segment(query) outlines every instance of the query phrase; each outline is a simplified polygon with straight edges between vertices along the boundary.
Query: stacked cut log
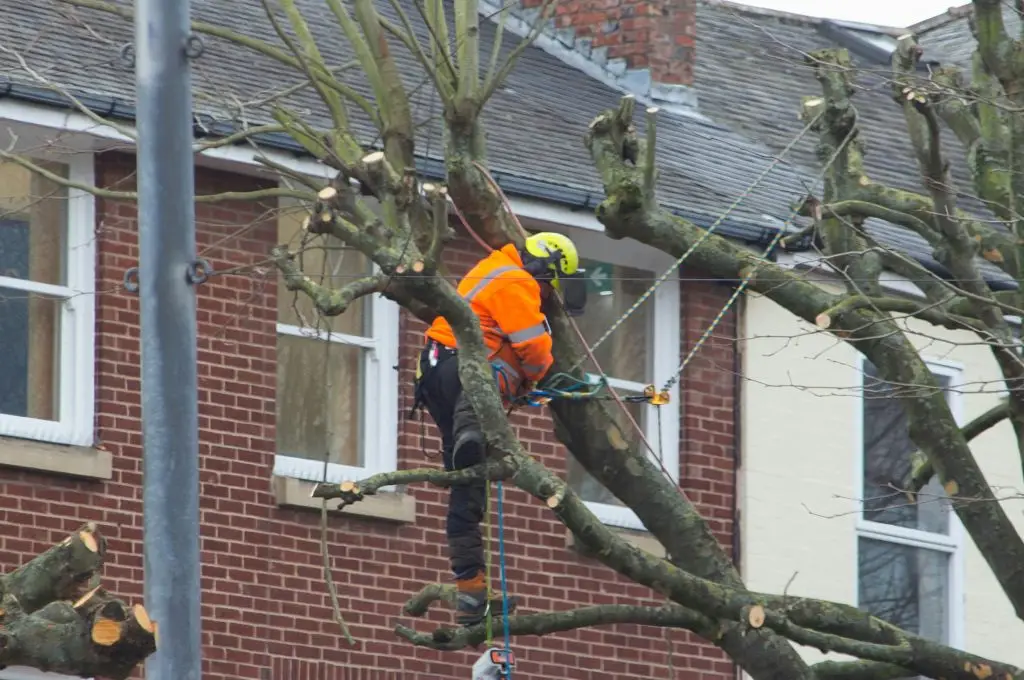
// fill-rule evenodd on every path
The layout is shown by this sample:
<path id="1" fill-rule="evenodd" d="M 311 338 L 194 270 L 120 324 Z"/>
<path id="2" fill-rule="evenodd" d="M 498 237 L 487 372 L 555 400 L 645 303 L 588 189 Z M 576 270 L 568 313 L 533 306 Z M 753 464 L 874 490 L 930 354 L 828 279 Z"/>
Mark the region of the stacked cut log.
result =
<path id="1" fill-rule="evenodd" d="M 100 586 L 100 574 L 106 554 L 106 542 L 94 523 L 88 523 L 61 542 L 9 574 L 0 578 L 0 666 L 26 666 L 46 671 L 82 677 L 108 678 L 112 680 L 126 680 L 142 661 L 157 649 L 157 627 L 141 604 L 129 605 L 113 596 Z"/>

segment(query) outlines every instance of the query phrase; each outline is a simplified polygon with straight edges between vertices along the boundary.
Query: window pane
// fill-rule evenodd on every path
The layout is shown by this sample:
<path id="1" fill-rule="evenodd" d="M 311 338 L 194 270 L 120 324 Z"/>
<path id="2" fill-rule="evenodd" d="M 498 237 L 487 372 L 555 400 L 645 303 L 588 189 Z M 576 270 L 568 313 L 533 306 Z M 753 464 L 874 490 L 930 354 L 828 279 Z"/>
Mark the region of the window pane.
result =
<path id="1" fill-rule="evenodd" d="M 937 551 L 860 537 L 858 544 L 859 566 L 859 607 L 894 625 L 932 640 L 948 644 L 948 610 L 949 554 Z"/>
<path id="2" fill-rule="evenodd" d="M 57 285 L 66 284 L 66 259 L 65 255 L 67 195 L 65 188 L 13 163 L 0 163 L 0 275 L 15 278 Z M 41 166 L 61 177 L 67 177 L 67 166 L 39 161 Z"/>
<path id="3" fill-rule="evenodd" d="M 922 490 L 916 502 L 911 503 L 902 491 L 911 473 L 911 456 L 917 448 L 909 438 L 907 420 L 899 396 L 920 387 L 890 385 L 880 380 L 875 367 L 865 361 L 863 400 L 863 432 L 864 452 L 863 515 L 866 520 L 948 535 L 950 510 L 944 489 L 935 476 Z M 945 388 L 949 386 L 948 376 L 936 375 L 939 386 Z"/>
<path id="4" fill-rule="evenodd" d="M 278 243 L 286 245 L 294 251 L 299 251 L 296 262 L 305 274 L 316 283 L 331 288 L 339 288 L 357 278 L 372 274 L 372 262 L 358 251 L 347 247 L 339 239 L 324 235 L 312 236 L 306 235 L 303 243 L 302 222 L 309 213 L 308 208 L 295 202 L 284 203 L 278 218 Z M 321 318 L 309 298 L 304 293 L 288 291 L 283 276 L 278 275 L 278 319 L 280 323 L 346 334 L 367 337 L 372 334 L 370 313 L 372 296 L 364 297 L 353 302 L 342 315 Z"/>
<path id="5" fill-rule="evenodd" d="M 580 465 L 571 453 L 567 453 L 567 480 L 571 489 L 575 492 L 585 501 L 601 503 L 624 507 L 623 503 L 618 499 Z M 627 441 L 632 441 L 636 436 L 633 428 L 616 402 L 612 400 L 605 403 L 613 414 Z M 650 408 L 646 404 L 626 402 L 626 406 L 639 426 L 646 431 L 647 425 L 646 415 Z M 619 389 L 617 391 L 621 397 L 636 394 Z"/>
<path id="6" fill-rule="evenodd" d="M 3 348 L 3 359 L 0 366 L 0 413 L 10 415 L 56 421 L 59 417 L 59 349 L 61 301 L 33 293 L 0 287 L 0 336 Z M 0 266 L 6 265 L 11 251 L 0 249 Z"/>
<path id="7" fill-rule="evenodd" d="M 585 313 L 575 320 L 588 343 L 593 344 L 630 308 L 653 283 L 655 276 L 648 271 L 581 258 L 580 267 L 586 269 L 588 297 Z M 643 305 L 631 314 L 595 352 L 596 358 L 610 377 L 642 383 L 650 382 L 650 340 L 652 329 L 653 301 L 648 298 Z M 597 372 L 589 360 L 586 365 L 588 371 Z"/>
<path id="8" fill-rule="evenodd" d="M 364 349 L 356 346 L 279 334 L 277 346 L 277 450 L 279 454 L 322 461 L 329 449 L 329 462 L 355 466 L 364 465 L 362 438 L 364 363 Z M 328 392 L 328 374 L 331 384 Z"/>

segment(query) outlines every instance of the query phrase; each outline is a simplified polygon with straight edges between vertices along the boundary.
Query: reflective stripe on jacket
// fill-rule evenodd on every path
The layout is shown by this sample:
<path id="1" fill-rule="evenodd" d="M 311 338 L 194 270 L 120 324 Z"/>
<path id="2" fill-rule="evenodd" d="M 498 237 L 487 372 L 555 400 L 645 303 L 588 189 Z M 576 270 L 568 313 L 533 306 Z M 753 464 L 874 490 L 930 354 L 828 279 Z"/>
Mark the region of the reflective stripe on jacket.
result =
<path id="1" fill-rule="evenodd" d="M 457 289 L 480 319 L 485 343 L 492 352 L 490 359 L 494 366 L 507 372 L 501 391 L 509 396 L 517 394 L 523 377 L 535 382 L 543 378 L 553 363 L 552 342 L 546 318 L 541 312 L 541 292 L 538 282 L 523 269 L 523 262 L 514 244 L 509 244 L 485 257 L 460 281 Z M 439 315 L 426 333 L 427 337 L 449 347 L 458 347 L 449 323 Z"/>

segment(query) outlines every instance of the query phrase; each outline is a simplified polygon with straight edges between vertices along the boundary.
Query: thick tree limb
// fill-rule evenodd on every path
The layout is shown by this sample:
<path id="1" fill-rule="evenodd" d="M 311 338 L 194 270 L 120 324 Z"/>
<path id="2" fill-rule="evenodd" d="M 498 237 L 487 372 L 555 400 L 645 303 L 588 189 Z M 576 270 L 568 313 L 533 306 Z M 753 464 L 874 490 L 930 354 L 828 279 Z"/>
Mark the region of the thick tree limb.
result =
<path id="1" fill-rule="evenodd" d="M 881 312 L 892 312 L 921 319 L 930 323 L 952 329 L 971 329 L 979 325 L 980 321 L 964 316 L 946 313 L 934 305 L 921 303 L 913 299 L 890 297 L 871 297 L 860 295 L 851 295 L 844 298 L 831 307 L 823 311 L 816 319 L 816 325 L 820 328 L 825 329 L 831 326 L 834 318 L 839 315 L 859 309 L 870 309 Z"/>
<path id="2" fill-rule="evenodd" d="M 326 316 L 336 316 L 344 313 L 355 300 L 376 293 L 382 293 L 389 283 L 389 277 L 381 273 L 357 279 L 339 288 L 333 289 L 315 283 L 296 266 L 293 261 L 295 254 L 283 247 L 279 246 L 272 250 L 272 257 L 283 274 L 287 289 L 291 291 L 301 291 L 307 295 L 322 314 Z"/>
<path id="3" fill-rule="evenodd" d="M 1011 66 L 1013 42 L 1006 31 L 1002 13 L 1002 2 L 998 0 L 973 0 L 973 12 L 970 23 L 971 29 L 977 41 L 979 53 L 988 71 L 1004 82 L 1012 78 Z"/>
<path id="4" fill-rule="evenodd" d="M 308 296 L 318 311 L 325 316 L 336 316 L 344 313 L 356 299 L 377 293 L 381 294 L 406 308 L 418 318 L 429 325 L 437 316 L 429 307 L 411 298 L 402 288 L 401 282 L 396 282 L 383 273 L 361 278 L 336 289 L 316 283 L 302 271 L 294 261 L 296 253 L 291 252 L 284 246 L 277 246 L 272 251 L 272 258 L 284 277 L 288 290 L 301 292 Z"/>
<path id="5" fill-rule="evenodd" d="M 427 482 L 439 487 L 446 488 L 484 480 L 496 481 L 506 479 L 514 475 L 517 468 L 515 459 L 501 458 L 489 460 L 485 463 L 453 471 L 448 471 L 441 469 L 424 469 L 402 470 L 377 474 L 358 482 L 320 483 L 313 489 L 310 497 L 328 499 L 341 499 L 341 507 L 363 500 L 366 495 L 375 495 L 380 488 L 396 485 L 406 485 L 421 482 Z"/>
<path id="6" fill-rule="evenodd" d="M 931 80 L 938 92 L 929 98 L 941 118 L 954 133 L 966 150 L 966 158 L 976 195 L 985 201 L 996 216 L 1010 224 L 1017 219 L 1011 178 L 1010 133 L 993 101 L 999 96 L 999 87 L 990 74 L 975 72 L 973 87 L 984 91 L 970 102 L 965 95 L 967 89 L 959 68 L 948 66 L 932 72 Z M 977 116 L 972 108 L 978 111 Z"/>
<path id="7" fill-rule="evenodd" d="M 814 672 L 816 680 L 904 680 L 907 676 L 907 670 L 901 667 L 886 663 L 871 661 L 850 661 L 846 662 L 830 661 L 815 663 L 811 668 Z"/>
<path id="8" fill-rule="evenodd" d="M 822 213 L 842 217 L 846 216 L 871 217 L 881 219 L 910 228 L 924 238 L 932 247 L 938 247 L 941 243 L 941 239 L 932 226 L 923 220 L 911 214 L 903 213 L 885 206 L 862 200 L 841 200 L 834 203 L 829 203 L 822 206 Z"/>
<path id="9" fill-rule="evenodd" d="M 679 606 L 648 607 L 619 605 L 601 605 L 571 610 L 511 616 L 508 620 L 510 634 L 516 636 L 533 635 L 537 636 L 594 626 L 618 624 L 634 624 L 681 628 L 697 632 L 715 630 L 715 621 Z M 470 627 L 442 627 L 429 634 L 420 633 L 411 628 L 401 625 L 396 626 L 395 630 L 398 635 L 418 646 L 442 650 L 456 650 L 479 645 L 486 641 L 487 631 L 486 622 Z"/>

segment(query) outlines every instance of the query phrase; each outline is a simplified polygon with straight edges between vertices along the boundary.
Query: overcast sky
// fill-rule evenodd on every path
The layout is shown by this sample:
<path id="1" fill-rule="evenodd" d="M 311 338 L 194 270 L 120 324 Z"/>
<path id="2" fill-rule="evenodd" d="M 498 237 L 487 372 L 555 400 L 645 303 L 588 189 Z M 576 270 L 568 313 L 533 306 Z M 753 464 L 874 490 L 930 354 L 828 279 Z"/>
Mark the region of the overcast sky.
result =
<path id="1" fill-rule="evenodd" d="M 859 0 L 852 2 L 813 0 L 737 0 L 741 4 L 769 8 L 799 14 L 890 26 L 903 27 L 944 12 L 950 7 L 966 4 L 967 0 Z"/>

